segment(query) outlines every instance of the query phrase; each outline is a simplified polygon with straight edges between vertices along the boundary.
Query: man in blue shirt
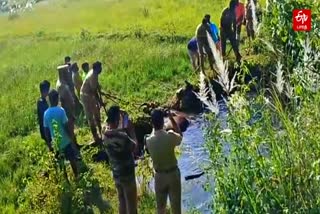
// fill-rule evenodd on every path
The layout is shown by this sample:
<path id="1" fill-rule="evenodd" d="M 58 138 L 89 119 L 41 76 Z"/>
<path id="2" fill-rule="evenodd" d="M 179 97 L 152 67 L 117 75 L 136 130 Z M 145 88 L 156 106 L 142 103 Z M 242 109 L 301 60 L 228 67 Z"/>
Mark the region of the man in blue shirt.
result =
<path id="1" fill-rule="evenodd" d="M 212 33 L 212 37 L 215 44 L 217 44 L 220 40 L 218 26 L 217 28 L 216 24 L 212 23 L 210 20 L 211 16 L 208 14 L 206 14 L 204 18 L 206 19 L 210 26 L 211 31 Z"/>
<path id="2" fill-rule="evenodd" d="M 206 19 L 209 24 L 210 28 L 212 32 L 212 38 L 214 42 L 216 45 L 217 50 L 221 51 L 220 42 L 219 29 L 216 24 L 211 22 L 210 20 L 211 16 L 208 14 L 206 14 L 204 18 Z"/>
<path id="3" fill-rule="evenodd" d="M 188 51 L 188 54 L 194 70 L 197 70 L 199 67 L 199 57 L 198 46 L 196 37 L 193 37 L 188 43 L 187 47 Z"/>
<path id="4" fill-rule="evenodd" d="M 56 152 L 61 155 L 68 160 L 69 160 L 75 177 L 78 177 L 78 169 L 76 159 L 76 154 L 71 145 L 71 135 L 70 131 L 68 127 L 68 119 L 65 110 L 61 107 L 58 106 L 59 98 L 59 93 L 55 90 L 50 90 L 49 95 L 50 107 L 45 111 L 44 118 L 43 122 L 45 130 L 47 143 L 50 151 L 54 151 L 51 140 L 49 137 L 49 134 L 55 142 Z"/>

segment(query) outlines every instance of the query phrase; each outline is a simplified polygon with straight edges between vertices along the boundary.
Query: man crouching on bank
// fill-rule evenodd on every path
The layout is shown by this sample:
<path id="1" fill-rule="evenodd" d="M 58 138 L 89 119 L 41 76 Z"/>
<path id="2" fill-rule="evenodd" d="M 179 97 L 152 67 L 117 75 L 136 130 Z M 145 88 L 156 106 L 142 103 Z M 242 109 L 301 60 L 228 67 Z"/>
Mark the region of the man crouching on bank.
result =
<path id="1" fill-rule="evenodd" d="M 176 146 L 180 145 L 182 140 L 182 134 L 179 127 L 173 118 L 172 114 L 168 111 L 169 118 L 171 121 L 174 130 L 166 131 L 164 129 L 164 115 L 163 111 L 159 110 L 154 110 L 151 115 L 153 125 L 154 129 L 150 136 L 146 138 L 146 145 L 152 159 L 154 168 L 156 173 L 155 176 L 155 188 L 157 207 L 157 214 L 165 214 L 166 212 L 167 197 L 169 196 L 171 208 L 173 214 L 181 214 L 181 178 L 180 171 L 177 165 L 177 161 L 174 150 Z"/>

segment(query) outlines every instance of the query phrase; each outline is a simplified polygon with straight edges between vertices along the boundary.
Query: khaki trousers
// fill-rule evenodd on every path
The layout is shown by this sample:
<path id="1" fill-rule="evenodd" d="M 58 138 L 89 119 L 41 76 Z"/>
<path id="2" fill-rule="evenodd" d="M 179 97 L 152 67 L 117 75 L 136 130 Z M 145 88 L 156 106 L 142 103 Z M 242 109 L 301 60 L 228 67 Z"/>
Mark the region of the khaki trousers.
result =
<path id="1" fill-rule="evenodd" d="M 87 119 L 89 125 L 91 129 L 91 131 L 95 141 L 97 141 L 99 138 L 96 128 L 98 125 L 99 131 L 100 132 L 101 132 L 101 128 L 100 113 L 99 107 L 97 105 L 96 97 L 84 94 L 81 94 L 80 96 L 82 104 L 84 108 L 85 115 Z"/>
<path id="2" fill-rule="evenodd" d="M 173 214 L 181 214 L 181 178 L 180 171 L 181 170 L 177 169 L 173 171 L 168 173 L 156 173 L 155 176 L 155 189 L 156 195 L 157 209 L 157 213 L 160 214 L 164 214 L 166 213 L 166 209 L 167 199 L 169 195 L 171 210 Z"/>
<path id="3" fill-rule="evenodd" d="M 115 181 L 116 186 L 118 194 L 119 204 L 119 214 L 137 214 L 137 190 L 135 178 L 130 181 L 125 181 L 127 182 L 119 181 Z"/>

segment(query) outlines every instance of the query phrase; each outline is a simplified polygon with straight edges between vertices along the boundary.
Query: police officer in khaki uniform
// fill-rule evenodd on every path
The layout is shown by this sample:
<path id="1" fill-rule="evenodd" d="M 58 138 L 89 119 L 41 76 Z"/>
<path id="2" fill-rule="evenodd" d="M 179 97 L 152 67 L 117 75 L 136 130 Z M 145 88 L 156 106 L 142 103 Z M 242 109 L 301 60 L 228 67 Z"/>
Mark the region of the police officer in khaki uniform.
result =
<path id="1" fill-rule="evenodd" d="M 89 124 L 95 143 L 101 143 L 101 138 L 97 132 L 97 126 L 98 128 L 101 136 L 102 130 L 100 116 L 100 110 L 99 105 L 103 105 L 99 97 L 99 92 L 100 88 L 99 86 L 98 77 L 102 70 L 102 67 L 101 62 L 98 61 L 93 64 L 93 68 L 87 75 L 84 81 L 80 91 L 80 98 L 84 108 L 85 114 Z"/>
<path id="2" fill-rule="evenodd" d="M 74 133 L 74 126 L 76 117 L 75 116 L 75 103 L 71 92 L 66 80 L 69 67 L 69 65 L 62 65 L 57 67 L 58 72 L 59 76 L 56 87 L 59 94 L 61 105 L 64 109 L 68 118 L 68 125 L 73 143 L 77 145 L 78 149 L 80 147 L 77 143 L 76 137 Z"/>
<path id="3" fill-rule="evenodd" d="M 198 44 L 198 48 L 200 56 L 200 63 L 202 71 L 204 71 L 204 59 L 205 57 L 204 50 L 208 56 L 210 67 L 213 70 L 214 59 L 213 54 L 209 45 L 208 38 L 208 32 L 210 36 L 212 36 L 212 32 L 210 27 L 209 24 L 206 19 L 203 19 L 201 24 L 199 25 L 198 26 L 196 30 L 196 39 Z"/>
<path id="4" fill-rule="evenodd" d="M 177 160 L 175 156 L 175 147 L 181 144 L 182 139 L 182 135 L 181 131 L 179 127 L 173 118 L 172 114 L 168 111 L 169 118 L 172 124 L 173 131 L 166 131 L 164 128 L 164 115 L 163 111 L 156 109 L 151 114 L 152 121 L 154 129 L 152 133 L 146 139 L 146 145 L 152 159 L 155 172 L 155 188 L 157 207 L 157 214 L 166 214 L 166 209 L 167 199 L 169 195 L 171 208 L 173 214 L 181 214 L 181 178 L 180 171 L 177 165 Z"/>

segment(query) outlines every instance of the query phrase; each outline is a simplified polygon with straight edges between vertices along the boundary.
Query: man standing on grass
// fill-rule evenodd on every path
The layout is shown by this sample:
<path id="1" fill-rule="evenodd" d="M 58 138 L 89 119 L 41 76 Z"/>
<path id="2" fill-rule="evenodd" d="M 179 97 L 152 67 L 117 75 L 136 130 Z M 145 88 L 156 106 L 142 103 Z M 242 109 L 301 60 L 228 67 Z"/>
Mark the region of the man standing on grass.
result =
<path id="1" fill-rule="evenodd" d="M 45 111 L 49 108 L 47 107 L 49 107 L 46 99 L 48 95 L 50 88 L 50 83 L 46 80 L 45 80 L 41 82 L 39 86 L 41 95 L 37 103 L 37 109 L 38 123 L 39 125 L 41 138 L 47 142 L 45 132 L 45 130 L 43 126 L 43 119 Z M 49 137 L 50 139 L 50 136 Z"/>
<path id="2" fill-rule="evenodd" d="M 82 79 L 79 73 L 79 68 L 77 64 L 78 63 L 75 63 L 71 65 L 70 69 L 72 72 L 72 77 L 73 83 L 75 87 L 75 88 L 77 91 L 77 95 L 80 96 L 80 90 L 83 83 Z"/>
<path id="3" fill-rule="evenodd" d="M 240 44 L 240 37 L 242 25 L 245 24 L 245 7 L 243 3 L 239 2 L 239 0 L 236 0 L 236 4 L 237 4 L 235 9 L 236 19 L 237 30 L 236 31 L 236 37 L 238 48 Z"/>
<path id="4" fill-rule="evenodd" d="M 193 37 L 188 43 L 187 47 L 188 51 L 188 54 L 194 70 L 198 70 L 199 66 L 199 61 L 200 61 L 199 57 L 198 46 L 196 37 Z"/>
<path id="5" fill-rule="evenodd" d="M 57 82 L 57 90 L 59 94 L 59 98 L 61 103 L 61 105 L 65 111 L 68 118 L 68 125 L 70 132 L 70 134 L 72 141 L 79 150 L 80 146 L 81 145 L 78 145 L 74 131 L 75 125 L 76 116 L 75 115 L 75 103 L 71 92 L 66 80 L 68 74 L 67 74 L 69 67 L 69 65 L 61 65 L 63 66 L 58 66 L 57 69 L 59 74 L 59 78 Z"/>
<path id="6" fill-rule="evenodd" d="M 226 43 L 227 39 L 230 40 L 231 45 L 236 57 L 237 61 L 240 62 L 241 58 L 241 57 L 237 43 L 236 37 L 237 29 L 236 19 L 235 10 L 237 4 L 237 0 L 231 0 L 228 8 L 225 8 L 223 12 L 222 13 L 220 21 L 221 31 L 221 43 L 222 55 L 225 59 L 226 55 Z"/>
<path id="7" fill-rule="evenodd" d="M 66 113 L 63 108 L 58 106 L 59 98 L 59 93 L 55 90 L 51 90 L 49 94 L 50 107 L 45 112 L 43 122 L 45 130 L 46 136 L 46 141 L 50 151 L 54 151 L 50 135 L 54 139 L 58 141 L 57 148 L 59 155 L 70 161 L 71 166 L 74 174 L 77 179 L 78 173 L 77 160 L 76 153 L 71 145 L 72 137 L 70 130 L 68 126 L 68 119 Z M 60 135 L 60 140 L 57 140 L 59 137 Z"/>
<path id="8" fill-rule="evenodd" d="M 258 13 L 259 15 L 259 11 L 260 12 L 257 7 L 257 0 L 253 0 L 254 5 L 251 5 L 251 1 L 249 0 L 247 0 L 246 8 L 245 12 L 246 28 L 247 34 L 249 41 L 249 46 L 251 46 L 251 40 L 254 40 L 255 36 L 254 23 L 253 18 L 252 7 L 254 6 L 256 9 L 257 18 L 259 18 Z"/>
<path id="9" fill-rule="evenodd" d="M 118 194 L 119 202 L 119 214 L 137 214 L 137 190 L 135 176 L 135 165 L 134 161 L 133 152 L 137 146 L 135 142 L 127 135 L 125 131 L 121 131 L 118 127 L 119 127 L 120 115 L 121 112 L 119 106 L 112 106 L 107 113 L 107 126 L 105 131 L 104 129 L 104 137 L 103 142 L 106 148 L 114 179 Z"/>
<path id="10" fill-rule="evenodd" d="M 81 66 L 83 71 L 81 75 L 82 79 L 82 81 L 84 81 L 86 77 L 86 76 L 88 73 L 90 69 L 89 64 L 90 63 L 84 62 Z"/>
<path id="11" fill-rule="evenodd" d="M 71 57 L 67 56 L 65 58 L 65 65 L 69 66 L 68 67 L 65 78 L 66 84 L 69 86 L 70 92 L 73 94 L 71 95 L 75 94 L 74 85 L 72 78 L 72 74 L 71 67 L 72 66 L 71 61 Z"/>
<path id="12" fill-rule="evenodd" d="M 208 23 L 206 19 L 203 19 L 201 24 L 199 25 L 198 26 L 196 30 L 196 37 L 198 45 L 198 48 L 200 56 L 200 63 L 202 71 L 204 71 L 204 64 L 205 52 L 208 56 L 208 58 L 210 66 L 211 69 L 214 70 L 213 67 L 214 61 L 213 54 L 212 52 L 209 44 L 207 34 L 208 36 L 208 32 L 211 37 L 212 36 L 212 32 Z"/>
<path id="13" fill-rule="evenodd" d="M 78 97 L 77 96 L 75 90 L 75 84 L 73 80 L 73 70 L 78 68 L 77 67 L 78 67 L 76 63 L 72 64 L 71 63 L 71 57 L 67 56 L 65 58 L 65 65 L 68 65 L 68 71 L 67 69 L 65 80 L 67 85 L 68 85 L 74 101 L 75 107 L 75 115 L 78 116 L 82 108 L 81 104 Z M 76 68 L 75 66 L 76 65 Z"/>
<path id="14" fill-rule="evenodd" d="M 173 118 L 172 114 L 168 111 L 169 118 L 171 122 L 173 127 L 173 131 L 164 131 L 164 113 L 160 110 L 155 109 L 151 115 L 152 123 L 154 128 L 152 134 L 146 138 L 146 145 L 152 159 L 155 172 L 155 188 L 157 207 L 157 214 L 165 214 L 168 195 L 170 200 L 171 208 L 173 214 L 181 214 L 181 178 L 180 171 L 177 165 L 177 160 L 175 156 L 175 147 L 181 144 L 182 138 L 182 134 L 179 127 Z"/>
<path id="15" fill-rule="evenodd" d="M 102 67 L 101 62 L 98 61 L 93 64 L 93 68 L 87 75 L 84 81 L 80 91 L 80 98 L 84 108 L 86 118 L 87 118 L 94 140 L 96 144 L 100 144 L 101 142 L 101 138 L 99 135 L 100 133 L 100 136 L 102 132 L 100 112 L 100 107 L 98 106 L 104 105 L 101 100 L 99 95 L 100 91 L 100 88 L 98 78 L 99 75 L 102 71 Z M 97 128 L 98 127 L 99 131 L 98 135 Z"/>

